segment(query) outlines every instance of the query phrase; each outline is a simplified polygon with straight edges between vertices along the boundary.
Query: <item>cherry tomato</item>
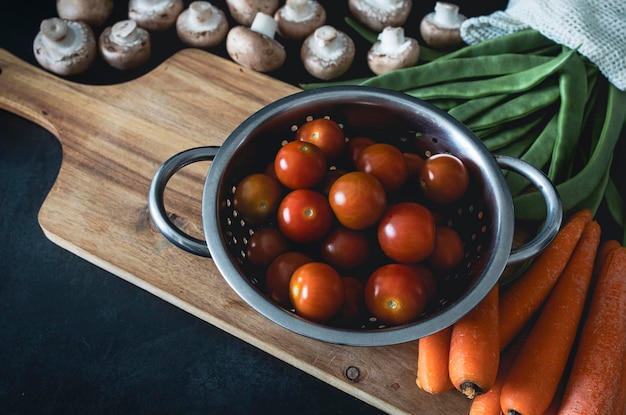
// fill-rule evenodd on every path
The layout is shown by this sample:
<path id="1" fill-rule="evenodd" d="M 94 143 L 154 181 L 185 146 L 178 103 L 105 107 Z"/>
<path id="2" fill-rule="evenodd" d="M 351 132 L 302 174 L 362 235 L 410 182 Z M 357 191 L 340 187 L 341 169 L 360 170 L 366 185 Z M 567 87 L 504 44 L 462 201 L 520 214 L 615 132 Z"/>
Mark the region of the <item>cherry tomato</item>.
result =
<path id="1" fill-rule="evenodd" d="M 348 161 L 349 159 L 355 167 L 359 156 L 363 149 L 368 146 L 376 143 L 374 140 L 368 137 L 355 137 L 350 139 L 347 143 L 346 148 Z"/>
<path id="2" fill-rule="evenodd" d="M 299 141 L 292 141 L 282 146 L 278 151 L 275 157 L 274 166 L 276 176 L 282 184 L 291 189 L 310 188 L 320 183 L 326 173 L 327 169 L 326 159 L 321 149 L 315 145 L 311 143 Z"/>
<path id="3" fill-rule="evenodd" d="M 255 265 L 264 267 L 268 265 L 279 255 L 285 252 L 289 249 L 289 243 L 282 233 L 275 226 L 267 226 L 259 229 L 251 236 L 247 248 L 247 254 L 246 256 L 249 262 Z"/>
<path id="4" fill-rule="evenodd" d="M 392 263 L 377 268 L 368 279 L 365 286 L 364 294 L 366 305 L 371 314 L 383 323 L 394 325 L 404 324 L 414 321 L 424 310 L 427 300 L 427 294 L 420 268 L 403 264 Z"/>
<path id="5" fill-rule="evenodd" d="M 450 271 L 456 267 L 461 261 L 465 254 L 464 244 L 459 234 L 451 227 L 443 225 L 437 225 L 435 237 L 435 246 L 433 251 L 427 260 L 429 264 L 434 270 L 443 272 Z"/>
<path id="6" fill-rule="evenodd" d="M 458 201 L 465 193 L 469 185 L 469 174 L 466 167 L 460 159 L 453 155 L 449 154 L 441 153 L 432 156 L 426 159 L 423 164 L 419 176 L 419 186 L 427 198 L 433 202 L 439 204 L 449 204 Z"/>
<path id="7" fill-rule="evenodd" d="M 366 147 L 362 150 L 358 158 L 356 166 L 358 170 L 372 174 L 379 180 L 387 192 L 392 192 L 400 189 L 407 179 L 408 170 L 405 158 L 402 152 L 396 147 L 390 144 L 384 143 L 377 143 Z"/>
<path id="8" fill-rule="evenodd" d="M 359 267 L 365 263 L 371 252 L 369 239 L 363 232 L 349 229 L 342 226 L 336 226 L 330 232 L 321 242 L 321 259 L 325 262 L 338 269 L 347 270 Z"/>
<path id="9" fill-rule="evenodd" d="M 379 244 L 383 252 L 392 259 L 401 263 L 415 263 L 426 259 L 433 251 L 435 244 L 435 231 L 436 227 L 434 217 L 430 210 L 421 204 L 412 202 L 402 202 L 394 205 L 386 212 L 379 222 L 377 235 Z"/>
<path id="10" fill-rule="evenodd" d="M 296 140 L 313 143 L 321 149 L 327 160 L 331 161 L 337 159 L 342 156 L 345 150 L 345 136 L 343 130 L 335 121 L 325 118 L 319 118 L 307 122 L 298 129 L 295 136 Z"/>
<path id="11" fill-rule="evenodd" d="M 328 197 L 332 210 L 340 223 L 345 227 L 356 230 L 361 230 L 376 224 L 386 209 L 387 200 L 385 191 L 380 182 L 373 175 L 363 172 L 348 172 L 337 179 L 331 187 Z"/>
<path id="12" fill-rule="evenodd" d="M 256 225 L 266 223 L 273 220 L 281 199 L 282 194 L 282 190 L 278 181 L 267 174 L 260 173 L 256 173 L 246 177 L 239 182 L 234 193 L 233 199 L 234 207 L 241 215 L 248 222 Z"/>
<path id="13" fill-rule="evenodd" d="M 417 154 L 413 153 L 403 153 L 407 166 L 407 177 L 418 177 L 419 173 L 424 162 L 424 158 L 423 158 Z"/>
<path id="14" fill-rule="evenodd" d="M 364 297 L 364 284 L 359 278 L 348 276 L 342 277 L 344 289 L 344 302 L 342 306 L 332 319 L 332 324 L 341 327 L 356 327 L 362 324 L 365 320 L 367 312 Z"/>
<path id="15" fill-rule="evenodd" d="M 281 232 L 290 240 L 301 243 L 308 243 L 319 241 L 331 228 L 333 219 L 333 215 L 327 198 L 318 192 L 308 189 L 299 189 L 291 192 L 286 195 L 281 202 L 278 209 L 278 226 Z"/>
<path id="16" fill-rule="evenodd" d="M 327 196 L 333 183 L 342 175 L 346 173 L 346 171 L 339 169 L 329 169 L 322 181 L 319 187 L 321 193 Z"/>
<path id="17" fill-rule="evenodd" d="M 427 301 L 430 301 L 434 299 L 438 292 L 438 284 L 434 274 L 432 270 L 428 267 L 421 263 L 416 264 L 410 264 L 410 266 L 416 268 L 420 274 L 426 291 L 427 297 Z"/>
<path id="18" fill-rule="evenodd" d="M 289 291 L 290 280 L 293 273 L 297 268 L 306 263 L 314 261 L 310 257 L 303 253 L 295 251 L 290 251 L 281 254 L 270 264 L 266 271 L 265 288 L 267 294 L 275 301 L 281 305 L 288 308 L 292 308 Z"/>
<path id="19" fill-rule="evenodd" d="M 309 262 L 297 268 L 292 275 L 289 286 L 291 303 L 295 309 L 297 314 L 310 320 L 318 322 L 326 321 L 339 311 L 344 302 L 344 291 L 343 282 L 337 271 L 329 265 L 321 262 Z"/>

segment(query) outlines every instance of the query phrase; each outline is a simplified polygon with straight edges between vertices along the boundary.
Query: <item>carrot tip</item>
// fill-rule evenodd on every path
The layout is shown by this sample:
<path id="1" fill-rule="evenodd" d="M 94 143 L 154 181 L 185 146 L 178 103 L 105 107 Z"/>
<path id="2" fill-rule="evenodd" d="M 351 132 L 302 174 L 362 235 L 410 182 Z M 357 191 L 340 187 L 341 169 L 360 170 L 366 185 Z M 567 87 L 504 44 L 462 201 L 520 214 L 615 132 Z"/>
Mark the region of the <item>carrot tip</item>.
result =
<path id="1" fill-rule="evenodd" d="M 507 412 L 507 415 L 521 415 L 520 413 L 515 410 L 511 409 L 510 408 Z"/>
<path id="2" fill-rule="evenodd" d="M 479 386 L 472 382 L 465 382 L 460 385 L 460 389 L 463 394 L 469 399 L 473 399 L 477 396 L 483 393 L 483 390 Z"/>

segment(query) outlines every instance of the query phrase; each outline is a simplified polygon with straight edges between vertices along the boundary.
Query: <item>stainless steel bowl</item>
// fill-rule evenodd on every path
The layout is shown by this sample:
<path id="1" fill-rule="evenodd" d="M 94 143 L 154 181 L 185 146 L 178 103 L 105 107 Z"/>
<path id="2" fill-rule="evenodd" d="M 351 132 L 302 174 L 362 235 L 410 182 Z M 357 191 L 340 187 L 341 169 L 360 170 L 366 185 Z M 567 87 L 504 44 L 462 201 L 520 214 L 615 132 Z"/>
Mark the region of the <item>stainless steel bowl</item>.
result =
<path id="1" fill-rule="evenodd" d="M 155 174 L 149 194 L 149 206 L 153 221 L 166 238 L 186 251 L 212 258 L 222 275 L 237 294 L 257 311 L 272 321 L 299 334 L 331 343 L 364 346 L 388 345 L 414 340 L 436 332 L 454 323 L 477 305 L 498 281 L 507 265 L 524 261 L 536 255 L 548 245 L 557 233 L 562 221 L 561 203 L 555 188 L 542 172 L 519 159 L 492 155 L 470 130 L 446 113 L 427 103 L 404 94 L 382 89 L 348 86 L 339 86 L 300 92 L 272 103 L 252 115 L 233 131 L 221 147 L 203 147 L 186 150 L 166 161 Z M 443 212 L 445 221 L 457 229 L 466 243 L 466 255 L 462 266 L 445 277 L 446 290 L 417 322 L 393 327 L 381 325 L 372 318 L 356 329 L 338 328 L 306 320 L 270 300 L 263 290 L 264 273 L 249 263 L 246 258 L 247 244 L 255 229 L 244 221 L 233 208 L 233 195 L 237 184 L 245 176 L 265 169 L 284 142 L 292 139 L 295 129 L 309 119 L 327 116 L 341 124 L 347 137 L 366 135 L 427 157 L 439 153 L 451 153 L 462 159 L 471 174 L 471 187 L 461 202 Z M 169 178 L 185 165 L 201 160 L 212 160 L 206 179 L 202 201 L 202 218 L 206 242 L 188 236 L 169 221 L 163 202 L 163 193 Z M 517 249 L 512 249 L 515 223 L 512 198 L 502 173 L 502 168 L 514 171 L 528 178 L 543 194 L 548 209 L 545 224 L 535 238 Z"/>

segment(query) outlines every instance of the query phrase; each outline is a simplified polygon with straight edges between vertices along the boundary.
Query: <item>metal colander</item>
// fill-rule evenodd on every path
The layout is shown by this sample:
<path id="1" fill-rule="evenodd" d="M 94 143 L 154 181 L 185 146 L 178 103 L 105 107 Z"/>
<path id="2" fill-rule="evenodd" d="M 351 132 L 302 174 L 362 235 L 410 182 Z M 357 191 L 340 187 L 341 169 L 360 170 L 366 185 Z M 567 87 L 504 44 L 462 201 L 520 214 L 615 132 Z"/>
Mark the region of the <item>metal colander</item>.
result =
<path id="1" fill-rule="evenodd" d="M 254 114 L 233 131 L 220 148 L 202 147 L 180 153 L 164 163 L 154 177 L 150 193 L 151 214 L 156 225 L 167 238 L 180 247 L 196 254 L 212 257 L 224 278 L 243 300 L 272 321 L 299 334 L 328 342 L 352 345 L 386 345 L 410 341 L 438 331 L 454 323 L 478 304 L 496 283 L 507 265 L 527 260 L 541 251 L 555 236 L 562 218 L 560 201 L 555 189 L 545 175 L 520 159 L 493 156 L 469 129 L 442 111 L 424 102 L 400 93 L 375 88 L 340 86 L 301 92 L 272 103 Z M 436 211 L 445 223 L 457 230 L 465 243 L 465 255 L 461 265 L 443 277 L 438 298 L 430 303 L 418 320 L 410 324 L 392 327 L 381 324 L 372 317 L 365 319 L 361 327 L 347 329 L 311 322 L 273 302 L 264 292 L 264 270 L 253 265 L 246 259 L 247 245 L 256 229 L 245 221 L 234 208 L 233 197 L 237 184 L 247 175 L 262 171 L 271 163 L 282 144 L 293 139 L 295 131 L 306 121 L 322 117 L 330 118 L 342 126 L 346 137 L 368 136 L 377 141 L 390 143 L 407 152 L 414 152 L 424 157 L 440 153 L 450 153 L 462 159 L 470 174 L 471 184 L 464 198 L 456 204 Z M 179 169 L 192 162 L 213 159 L 207 176 L 203 195 L 202 216 L 206 242 L 189 237 L 169 222 L 163 204 L 163 192 L 168 179 Z M 527 177 L 544 194 L 548 212 L 544 226 L 534 239 L 516 250 L 512 250 L 515 220 L 512 199 L 500 168 L 510 169 Z"/>

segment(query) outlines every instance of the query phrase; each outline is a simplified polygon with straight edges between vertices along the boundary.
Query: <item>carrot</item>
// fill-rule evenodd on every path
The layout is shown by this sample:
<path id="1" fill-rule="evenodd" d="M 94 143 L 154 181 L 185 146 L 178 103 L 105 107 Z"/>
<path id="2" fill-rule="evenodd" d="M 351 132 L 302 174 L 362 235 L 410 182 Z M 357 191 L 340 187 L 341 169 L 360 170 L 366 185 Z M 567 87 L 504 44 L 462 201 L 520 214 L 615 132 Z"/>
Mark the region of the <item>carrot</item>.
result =
<path id="1" fill-rule="evenodd" d="M 500 354 L 498 328 L 498 309 L 499 289 L 497 284 L 477 306 L 453 325 L 450 343 L 449 374 L 453 385 L 467 397 L 472 399 L 476 396 L 489 390 L 493 385 L 497 376 Z"/>
<path id="2" fill-rule="evenodd" d="M 564 415 L 591 414 L 611 414 L 618 398 L 619 386 L 614 377 L 622 372 L 626 350 L 626 337 L 624 333 L 626 326 L 626 248 L 621 247 L 611 251 L 600 271 L 589 309 L 582 329 L 579 343 L 575 355 L 570 376 L 566 386 L 559 414 Z"/>
<path id="3" fill-rule="evenodd" d="M 421 389 L 431 394 L 440 394 L 448 391 L 454 389 L 449 376 L 448 366 L 450 341 L 452 330 L 452 325 L 442 330 L 418 340 L 418 361 L 416 383 Z"/>
<path id="4" fill-rule="evenodd" d="M 622 369 L 619 382 L 619 386 L 615 402 L 613 411 L 610 413 L 618 415 L 626 415 L 626 363 L 622 363 Z"/>
<path id="5" fill-rule="evenodd" d="M 502 389 L 500 400 L 502 411 L 508 415 L 542 415 L 551 404 L 566 367 L 578 329 L 592 275 L 595 258 L 600 241 L 601 229 L 597 222 L 591 221 L 586 224 L 578 243 L 565 268 L 544 305 L 507 377 Z"/>
<path id="6" fill-rule="evenodd" d="M 590 210 L 584 209 L 571 216 L 559 231 L 554 239 L 534 261 L 528 269 L 502 294 L 499 309 L 500 348 L 503 350 L 539 308 L 545 300 L 565 267 L 578 241 L 586 223 L 592 220 L 592 214 Z"/>
<path id="7" fill-rule="evenodd" d="M 598 249 L 598 251 L 594 269 L 594 275 L 592 279 L 592 287 L 594 286 L 596 281 L 597 281 L 598 275 L 603 266 L 610 251 L 614 250 L 613 249 L 621 247 L 621 244 L 616 240 L 608 240 L 601 243 Z"/>

